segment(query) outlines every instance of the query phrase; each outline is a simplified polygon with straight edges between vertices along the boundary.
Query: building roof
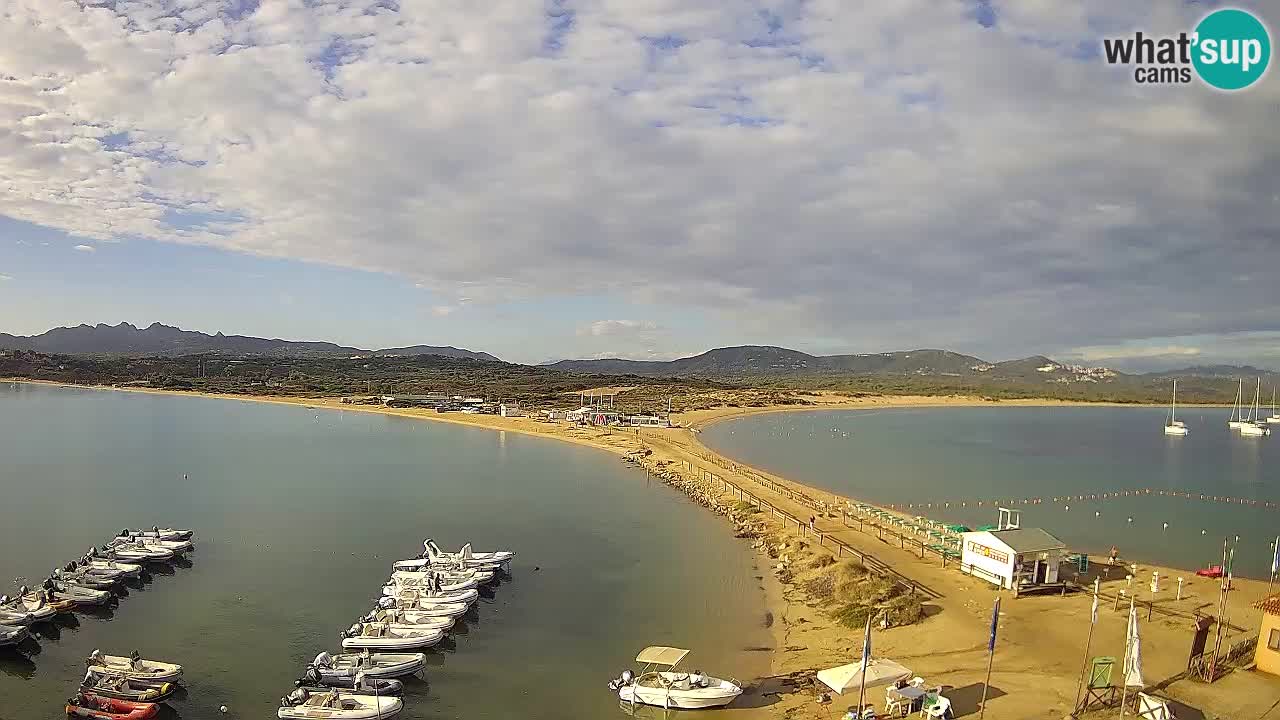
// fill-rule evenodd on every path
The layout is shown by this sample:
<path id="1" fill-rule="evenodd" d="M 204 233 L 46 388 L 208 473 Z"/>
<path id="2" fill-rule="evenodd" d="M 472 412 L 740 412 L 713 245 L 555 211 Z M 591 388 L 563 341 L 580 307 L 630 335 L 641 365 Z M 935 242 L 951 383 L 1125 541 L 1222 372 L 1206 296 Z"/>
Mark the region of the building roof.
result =
<path id="1" fill-rule="evenodd" d="M 1253 604 L 1253 607 L 1263 610 L 1266 614 L 1280 615 L 1280 592 L 1264 598 Z"/>
<path id="2" fill-rule="evenodd" d="M 1056 549 L 1066 549 L 1065 543 L 1044 530 L 1037 528 L 1020 528 L 995 531 L 991 531 L 991 534 L 1016 552 L 1023 553 L 1037 552 Z"/>

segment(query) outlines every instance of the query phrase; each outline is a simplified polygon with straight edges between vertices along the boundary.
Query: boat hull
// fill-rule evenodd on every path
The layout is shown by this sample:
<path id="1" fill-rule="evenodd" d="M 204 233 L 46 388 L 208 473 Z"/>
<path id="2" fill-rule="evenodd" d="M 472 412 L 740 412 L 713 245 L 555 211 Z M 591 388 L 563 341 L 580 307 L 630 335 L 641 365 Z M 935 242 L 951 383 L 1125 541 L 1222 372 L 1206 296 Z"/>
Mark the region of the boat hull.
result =
<path id="1" fill-rule="evenodd" d="M 349 701 L 360 706 L 352 709 L 324 708 L 305 704 L 296 706 L 278 708 L 278 719 L 283 720 L 384 720 L 394 717 L 400 713 L 403 707 L 402 699 L 395 697 L 376 697 L 343 693 L 338 696 L 345 704 Z"/>
<path id="2" fill-rule="evenodd" d="M 354 678 L 358 672 L 369 678 L 397 678 L 415 674 L 425 669 L 425 656 L 420 653 L 373 653 L 366 659 L 359 655 L 340 655 L 330 658 L 327 663 L 322 663 L 319 656 L 311 665 L 327 681 L 333 679 Z"/>
<path id="3" fill-rule="evenodd" d="M 110 674 L 123 676 L 132 680 L 142 680 L 156 682 L 175 682 L 181 678 L 183 670 L 180 665 L 143 659 L 139 661 L 139 666 L 135 667 L 130 658 L 111 655 L 99 655 L 86 661 L 87 669 L 97 674 Z"/>
<path id="4" fill-rule="evenodd" d="M 361 636 L 344 638 L 341 644 L 344 649 L 351 650 L 404 650 L 429 648 L 439 643 L 443 638 L 445 632 L 437 630 L 429 632 L 385 637 L 369 637 Z"/>
<path id="5" fill-rule="evenodd" d="M 622 687 L 619 691 L 619 698 L 624 702 L 631 702 L 665 708 L 686 709 L 705 709 L 725 706 L 733 702 L 742 692 L 740 688 L 732 689 L 708 689 L 704 692 L 694 691 L 668 691 L 652 688 L 638 688 L 632 685 Z"/>
<path id="6" fill-rule="evenodd" d="M 10 647 L 18 644 L 28 637 L 30 631 L 24 626 L 10 626 L 0 625 L 0 647 Z"/>
<path id="7" fill-rule="evenodd" d="M 76 700 L 87 704 L 67 704 L 65 708 L 66 714 L 71 717 L 92 718 L 98 720 L 146 720 L 155 716 L 159 711 L 158 705 L 151 703 L 134 702 L 112 698 L 103 697 L 91 694 L 86 694 Z M 90 707 L 85 705 L 93 705 L 98 707 Z"/>

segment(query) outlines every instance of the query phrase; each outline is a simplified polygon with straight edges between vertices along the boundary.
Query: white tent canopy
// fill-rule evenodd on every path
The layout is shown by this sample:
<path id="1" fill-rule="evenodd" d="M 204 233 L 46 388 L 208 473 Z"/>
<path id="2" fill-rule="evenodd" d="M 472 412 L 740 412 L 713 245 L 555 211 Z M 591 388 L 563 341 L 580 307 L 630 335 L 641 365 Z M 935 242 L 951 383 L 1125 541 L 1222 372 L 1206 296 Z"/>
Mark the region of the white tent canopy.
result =
<path id="1" fill-rule="evenodd" d="M 862 685 L 863 665 L 862 660 L 858 662 L 822 670 L 817 673 L 818 679 L 838 693 L 842 694 L 848 690 L 856 690 Z M 865 687 L 870 688 L 894 683 L 912 677 L 912 670 L 894 661 L 882 658 L 871 658 L 867 666 Z"/>

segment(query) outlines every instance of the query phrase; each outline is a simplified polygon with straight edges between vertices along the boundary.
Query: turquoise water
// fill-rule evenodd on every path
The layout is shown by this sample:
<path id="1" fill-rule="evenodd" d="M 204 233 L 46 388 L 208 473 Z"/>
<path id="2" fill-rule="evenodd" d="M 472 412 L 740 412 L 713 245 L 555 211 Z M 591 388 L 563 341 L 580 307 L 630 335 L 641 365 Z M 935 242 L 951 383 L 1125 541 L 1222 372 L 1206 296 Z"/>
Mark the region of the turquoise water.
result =
<path id="1" fill-rule="evenodd" d="M 82 674 L 82 658 L 95 648 L 183 663 L 187 688 L 162 718 L 269 718 L 307 659 L 339 646 L 339 632 L 372 605 L 392 561 L 419 552 L 422 537 L 432 536 L 449 549 L 471 540 L 477 549 L 517 549 L 512 576 L 430 655 L 426 682 L 410 685 L 404 718 L 602 718 L 623 713 L 605 685 L 647 644 L 685 644 L 694 663 L 744 677 L 763 670 L 764 654 L 742 649 L 769 644 L 752 557 L 718 518 L 604 452 L 543 439 L 369 414 L 222 400 L 0 384 L 0 577 L 8 591 L 15 576 L 36 579 L 126 526 L 174 525 L 197 530 L 190 566 L 154 574 L 107 613 L 76 613 L 16 653 L 0 650 L 0 719 L 54 720 Z"/>
<path id="2" fill-rule="evenodd" d="M 765 414 L 714 424 L 700 436 L 703 442 L 720 452 L 770 472 L 859 499 L 882 504 L 914 505 L 913 513 L 974 526 L 998 521 L 992 500 L 1017 501 L 1011 506 L 1023 510 L 1023 526 L 1045 527 L 1077 550 L 1105 552 L 1114 544 L 1124 557 L 1192 570 L 1220 557 L 1223 537 L 1240 537 L 1237 569 L 1247 575 L 1265 578 L 1270 569 L 1271 543 L 1280 531 L 1280 509 L 1262 507 L 1263 502 L 1280 503 L 1280 425 L 1269 438 L 1243 438 L 1226 427 L 1228 410 L 1187 408 L 1178 414 L 1192 430 L 1185 438 L 1163 436 L 1163 408 L 1098 407 L 1008 408 L 982 407 L 933 409 L 905 408 Z M 1061 500 L 1064 496 L 1141 490 L 1140 495 L 1084 500 Z M 1199 493 L 1258 501 L 1258 506 L 1198 500 Z M 1192 491 L 1196 500 L 1159 495 L 1160 490 Z M 1021 502 L 1028 498 L 1042 498 L 1040 505 Z"/>

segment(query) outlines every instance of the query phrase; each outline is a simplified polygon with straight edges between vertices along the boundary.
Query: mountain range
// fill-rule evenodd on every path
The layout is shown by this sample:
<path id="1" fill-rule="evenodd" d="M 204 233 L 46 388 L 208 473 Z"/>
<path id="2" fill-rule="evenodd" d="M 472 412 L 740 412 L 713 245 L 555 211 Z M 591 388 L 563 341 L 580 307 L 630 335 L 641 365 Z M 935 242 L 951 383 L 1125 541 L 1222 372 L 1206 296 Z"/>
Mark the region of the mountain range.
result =
<path id="1" fill-rule="evenodd" d="M 0 348 L 37 351 L 45 353 L 141 356 L 176 356 L 209 353 L 236 355 L 256 355 L 286 357 L 322 357 L 435 355 L 444 357 L 488 361 L 499 361 L 494 355 L 446 346 L 417 345 L 409 347 L 367 350 L 325 342 L 270 339 L 239 335 L 209 334 L 156 323 L 141 329 L 131 324 L 122 322 L 116 325 L 97 324 L 55 328 L 38 335 L 21 337 L 0 332 Z"/>
<path id="2" fill-rule="evenodd" d="M 1247 366 L 1215 365 L 1133 375 L 1105 368 L 1060 363 L 1042 355 L 997 362 L 946 350 L 930 349 L 864 354 L 814 355 L 782 347 L 751 345 L 713 349 L 695 356 L 668 361 L 643 361 L 620 359 L 560 360 L 540 367 L 582 374 L 701 378 L 713 380 L 811 378 L 860 376 L 875 377 L 922 377 L 950 383 L 988 380 L 1005 383 L 1154 383 L 1170 377 L 1197 377 L 1219 382 L 1263 376 L 1265 383 L 1279 382 L 1278 372 Z M 124 322 L 114 325 L 98 324 L 56 328 L 32 337 L 0 333 L 0 348 L 73 355 L 176 356 L 210 353 L 228 355 L 306 358 L 424 356 L 502 362 L 492 354 L 453 347 L 424 345 L 368 350 L 328 342 L 269 339 L 240 335 L 208 334 L 155 323 L 143 329 Z"/>

